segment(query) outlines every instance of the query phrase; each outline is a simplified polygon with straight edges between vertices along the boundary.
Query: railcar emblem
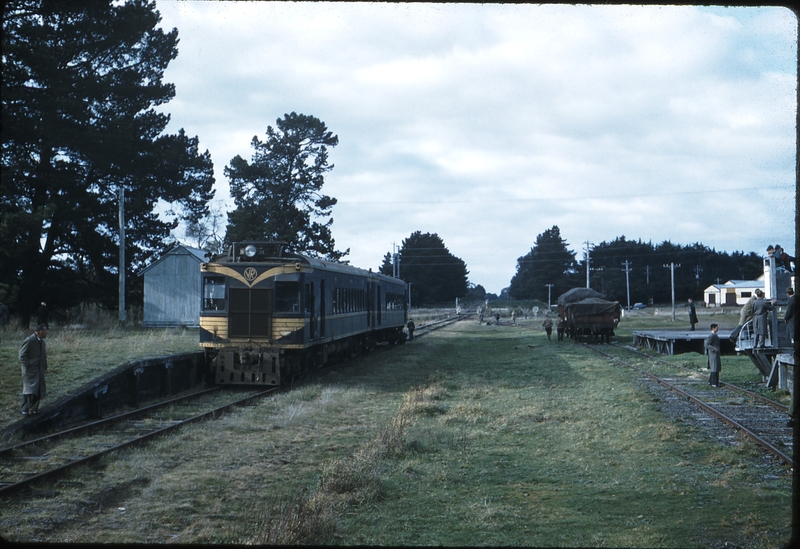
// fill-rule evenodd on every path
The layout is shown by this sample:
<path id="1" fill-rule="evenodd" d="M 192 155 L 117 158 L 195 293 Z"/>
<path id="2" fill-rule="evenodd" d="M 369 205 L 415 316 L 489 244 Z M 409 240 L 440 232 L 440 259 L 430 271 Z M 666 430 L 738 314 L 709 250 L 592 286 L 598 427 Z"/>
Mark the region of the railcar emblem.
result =
<path id="1" fill-rule="evenodd" d="M 257 276 L 257 271 L 254 267 L 249 267 L 244 270 L 243 275 L 247 281 L 252 282 Z"/>

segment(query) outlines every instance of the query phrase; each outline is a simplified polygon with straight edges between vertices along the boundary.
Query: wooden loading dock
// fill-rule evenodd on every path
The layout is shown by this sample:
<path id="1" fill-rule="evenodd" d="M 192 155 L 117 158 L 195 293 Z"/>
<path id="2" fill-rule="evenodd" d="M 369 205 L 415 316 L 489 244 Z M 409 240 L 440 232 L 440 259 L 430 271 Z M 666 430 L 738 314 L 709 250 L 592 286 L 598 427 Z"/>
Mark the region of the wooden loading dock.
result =
<path id="1" fill-rule="evenodd" d="M 711 332 L 707 330 L 687 331 L 649 330 L 647 331 L 633 331 L 634 346 L 643 346 L 663 354 L 671 355 L 689 352 L 694 352 L 705 355 L 704 342 Z M 735 343 L 729 340 L 731 330 L 719 330 L 718 335 L 721 342 L 721 350 L 723 354 L 735 354 Z"/>

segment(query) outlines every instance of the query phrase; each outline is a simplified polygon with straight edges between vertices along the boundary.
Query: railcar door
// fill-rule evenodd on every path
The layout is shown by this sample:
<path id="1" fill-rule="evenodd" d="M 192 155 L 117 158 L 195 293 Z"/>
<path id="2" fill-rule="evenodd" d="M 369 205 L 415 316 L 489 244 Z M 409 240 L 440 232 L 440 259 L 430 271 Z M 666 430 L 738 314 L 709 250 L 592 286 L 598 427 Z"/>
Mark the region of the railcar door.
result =
<path id="1" fill-rule="evenodd" d="M 272 290 L 265 289 L 231 288 L 229 293 L 230 297 L 229 308 L 229 337 L 249 338 L 254 337 L 269 337 L 271 333 Z"/>
<path id="2" fill-rule="evenodd" d="M 376 299 L 377 321 L 377 326 L 382 326 L 382 314 L 381 316 L 383 306 L 382 303 L 382 291 L 380 284 L 378 284 L 376 290 Z"/>
<path id="3" fill-rule="evenodd" d="M 314 281 L 310 281 L 305 284 L 306 293 L 305 300 L 305 311 L 309 316 L 309 339 L 318 339 L 317 329 L 316 306 L 315 302 Z"/>
<path id="4" fill-rule="evenodd" d="M 326 333 L 326 302 L 327 300 L 326 295 L 325 280 L 321 278 L 320 283 L 320 337 L 325 337 Z"/>

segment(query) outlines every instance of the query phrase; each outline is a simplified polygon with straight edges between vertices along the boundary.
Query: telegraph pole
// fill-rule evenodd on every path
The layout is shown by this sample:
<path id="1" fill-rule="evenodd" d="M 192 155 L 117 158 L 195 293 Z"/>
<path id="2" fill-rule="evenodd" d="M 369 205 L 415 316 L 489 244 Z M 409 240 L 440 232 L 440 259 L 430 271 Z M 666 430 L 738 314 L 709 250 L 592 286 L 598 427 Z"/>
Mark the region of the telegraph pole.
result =
<path id="1" fill-rule="evenodd" d="M 694 267 L 696 282 L 697 287 L 699 287 L 700 273 L 704 272 L 703 271 L 702 266 L 698 265 Z"/>
<path id="2" fill-rule="evenodd" d="M 400 254 L 396 252 L 396 245 L 397 244 L 393 243 L 393 259 L 392 263 L 393 267 L 393 276 L 396 278 L 400 278 Z"/>
<path id="3" fill-rule="evenodd" d="M 627 295 L 627 300 L 628 310 L 632 309 L 631 308 L 630 290 L 630 286 L 629 275 L 632 269 L 630 267 L 630 263 L 627 259 L 623 264 L 625 267 L 624 271 L 626 275 Z"/>
<path id="4" fill-rule="evenodd" d="M 119 320 L 120 324 L 126 323 L 125 290 L 126 277 L 125 266 L 125 228 L 124 205 L 124 187 L 121 183 L 119 186 Z"/>
<path id="5" fill-rule="evenodd" d="M 670 268 L 671 274 L 671 283 L 672 305 L 672 321 L 674 322 L 676 319 L 675 291 L 674 274 L 674 270 L 676 267 L 679 268 L 682 266 L 679 264 L 671 263 L 668 265 L 664 265 L 665 268 Z"/>
<path id="6" fill-rule="evenodd" d="M 585 256 L 586 260 L 586 288 L 590 288 L 590 246 L 593 244 L 588 241 L 585 242 L 586 248 Z"/>
<path id="7" fill-rule="evenodd" d="M 554 284 L 546 284 L 546 285 L 548 288 L 548 312 L 550 311 L 551 307 L 551 292 L 553 285 Z"/>

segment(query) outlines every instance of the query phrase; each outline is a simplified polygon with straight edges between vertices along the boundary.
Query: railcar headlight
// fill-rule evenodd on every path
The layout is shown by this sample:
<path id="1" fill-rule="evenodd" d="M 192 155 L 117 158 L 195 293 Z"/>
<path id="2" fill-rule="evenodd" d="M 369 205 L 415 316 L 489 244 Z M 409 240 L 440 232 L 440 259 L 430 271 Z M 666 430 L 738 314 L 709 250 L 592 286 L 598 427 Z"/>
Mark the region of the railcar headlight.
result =
<path id="1" fill-rule="evenodd" d="M 245 251 L 244 249 L 246 257 L 253 258 L 256 254 L 257 250 L 255 246 L 251 244 L 251 245 L 246 246 Z"/>

